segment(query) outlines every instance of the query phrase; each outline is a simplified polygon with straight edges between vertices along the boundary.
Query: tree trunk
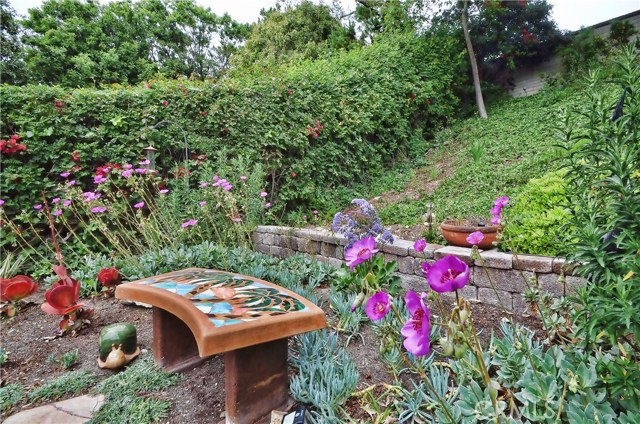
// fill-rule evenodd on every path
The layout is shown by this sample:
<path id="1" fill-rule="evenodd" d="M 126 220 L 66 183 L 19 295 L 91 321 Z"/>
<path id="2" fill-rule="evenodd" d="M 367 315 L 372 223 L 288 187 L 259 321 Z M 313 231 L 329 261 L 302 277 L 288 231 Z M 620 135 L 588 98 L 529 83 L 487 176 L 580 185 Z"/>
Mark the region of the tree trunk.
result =
<path id="1" fill-rule="evenodd" d="M 476 97 L 476 101 L 479 111 L 480 117 L 483 119 L 487 119 L 487 115 L 482 94 L 477 63 L 469 33 L 467 19 L 467 14 L 468 0 L 465 0 L 462 16 L 463 31 L 468 52 L 470 59 L 473 79 Z"/>

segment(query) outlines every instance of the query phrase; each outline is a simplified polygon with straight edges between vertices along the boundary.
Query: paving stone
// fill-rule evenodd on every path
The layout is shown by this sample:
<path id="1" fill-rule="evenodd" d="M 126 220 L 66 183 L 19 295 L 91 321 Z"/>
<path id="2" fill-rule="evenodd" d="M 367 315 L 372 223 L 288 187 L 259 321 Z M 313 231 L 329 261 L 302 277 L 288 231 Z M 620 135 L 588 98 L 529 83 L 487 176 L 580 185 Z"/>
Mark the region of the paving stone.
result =
<path id="1" fill-rule="evenodd" d="M 343 261 L 339 259 L 335 258 L 329 258 L 327 262 L 330 265 L 336 268 L 340 268 L 343 263 Z"/>
<path id="2" fill-rule="evenodd" d="M 87 422 L 91 417 L 104 403 L 104 396 L 100 395 L 93 397 L 86 395 L 19 412 L 7 418 L 4 422 L 6 424 L 25 424 L 29 423 L 46 424 L 78 424 Z"/>
<path id="3" fill-rule="evenodd" d="M 535 255 L 513 255 L 513 268 L 518 270 L 531 271 L 541 273 L 548 273 L 552 272 L 552 264 L 554 259 L 550 257 L 541 256 Z"/>
<path id="4" fill-rule="evenodd" d="M 270 233 L 262 233 L 260 236 L 260 243 L 268 245 L 273 245 L 274 243 L 274 234 Z"/>
<path id="5" fill-rule="evenodd" d="M 299 249 L 301 252 L 305 252 L 311 254 L 311 255 L 320 254 L 321 250 L 321 247 L 322 243 L 318 241 L 312 240 L 307 240 L 299 239 L 303 242 L 299 244 Z"/>
<path id="6" fill-rule="evenodd" d="M 435 251 L 434 254 L 435 259 L 439 259 L 443 257 L 448 255 L 452 255 L 457 257 L 469 265 L 473 265 L 473 260 L 471 256 L 471 249 L 462 247 L 452 246 L 447 246 L 442 248 Z"/>
<path id="7" fill-rule="evenodd" d="M 479 253 L 481 257 L 475 260 L 475 265 L 480 266 L 486 266 L 490 268 L 505 269 L 512 269 L 513 265 L 513 255 L 509 253 L 499 252 L 494 249 L 490 250 L 482 251 Z"/>
<path id="8" fill-rule="evenodd" d="M 271 246 L 270 249 L 269 254 L 283 258 L 285 258 L 293 255 L 293 250 L 283 247 L 275 246 Z"/>
<path id="9" fill-rule="evenodd" d="M 473 282 L 477 287 L 493 288 L 491 281 L 496 289 L 505 291 L 522 293 L 527 288 L 527 284 L 531 278 L 535 276 L 533 272 L 525 271 L 507 270 L 488 268 L 484 269 L 480 267 L 475 267 L 473 277 Z M 523 281 L 523 276 L 528 281 Z M 489 277 L 486 276 L 488 272 Z"/>
<path id="10" fill-rule="evenodd" d="M 512 312 L 519 314 L 530 314 L 530 309 L 529 304 L 525 302 L 522 293 L 512 293 Z"/>
<path id="11" fill-rule="evenodd" d="M 575 294 L 575 292 L 576 288 L 583 287 L 587 284 L 587 282 L 585 278 L 574 276 L 568 275 L 564 278 L 566 279 L 567 290 L 569 295 L 571 295 Z"/>
<path id="12" fill-rule="evenodd" d="M 500 300 L 503 306 L 508 310 L 512 310 L 512 293 L 504 290 L 494 290 L 490 288 L 486 288 L 480 287 L 478 290 L 478 300 L 481 302 L 495 305 L 499 306 L 501 305 Z"/>

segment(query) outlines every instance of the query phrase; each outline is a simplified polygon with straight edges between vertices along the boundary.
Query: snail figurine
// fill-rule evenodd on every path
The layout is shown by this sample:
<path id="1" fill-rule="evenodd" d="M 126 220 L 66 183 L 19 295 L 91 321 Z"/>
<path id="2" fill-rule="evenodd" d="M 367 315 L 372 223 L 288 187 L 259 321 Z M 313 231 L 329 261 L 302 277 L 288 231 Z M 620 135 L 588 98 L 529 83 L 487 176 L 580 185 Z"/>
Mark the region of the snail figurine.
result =
<path id="1" fill-rule="evenodd" d="M 135 327 L 131 324 L 127 323 L 117 323 L 105 327 L 101 332 L 99 343 L 99 353 L 98 364 L 99 368 L 117 369 L 126 365 L 139 355 L 141 349 L 137 345 L 137 339 Z"/>

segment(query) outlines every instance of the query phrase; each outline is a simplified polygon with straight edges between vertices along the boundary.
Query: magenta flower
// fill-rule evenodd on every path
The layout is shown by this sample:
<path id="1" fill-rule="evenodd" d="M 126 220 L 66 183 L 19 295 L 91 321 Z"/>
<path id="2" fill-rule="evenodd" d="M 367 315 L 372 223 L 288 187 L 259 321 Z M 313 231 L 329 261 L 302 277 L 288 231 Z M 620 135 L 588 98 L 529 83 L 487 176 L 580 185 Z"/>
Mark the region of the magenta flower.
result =
<path id="1" fill-rule="evenodd" d="M 348 266 L 353 270 L 355 266 L 361 263 L 370 259 L 373 255 L 379 251 L 378 249 L 375 249 L 375 241 L 374 237 L 368 237 L 354 243 L 352 247 L 345 252 L 345 260 Z"/>
<path id="2" fill-rule="evenodd" d="M 200 206 L 204 206 L 208 203 L 205 201 L 200 201 L 199 204 Z"/>
<path id="3" fill-rule="evenodd" d="M 140 164 L 138 165 L 149 165 L 150 163 L 151 162 L 147 159 L 138 163 Z"/>
<path id="4" fill-rule="evenodd" d="M 70 176 L 70 172 L 63 172 L 59 174 L 61 177 L 66 178 Z"/>
<path id="5" fill-rule="evenodd" d="M 264 207 L 268 209 L 269 208 L 271 207 L 271 203 L 270 202 L 266 202 L 268 203 L 265 203 Z"/>
<path id="6" fill-rule="evenodd" d="M 209 183 L 207 182 L 201 182 L 200 185 L 201 188 L 205 188 L 208 187 Z"/>
<path id="7" fill-rule="evenodd" d="M 268 194 L 268 193 L 263 191 L 263 192 L 260 193 L 260 197 L 265 198 Z"/>
<path id="8" fill-rule="evenodd" d="M 70 186 L 72 186 L 76 184 L 76 181 L 74 180 L 70 180 L 69 182 L 68 180 L 66 184 Z"/>
<path id="9" fill-rule="evenodd" d="M 133 167 L 133 165 L 131 164 L 124 164 L 123 167 L 125 170 L 131 170 Z"/>
<path id="10" fill-rule="evenodd" d="M 314 210 L 313 213 L 314 215 L 318 215 L 318 211 L 316 210 Z"/>
<path id="11" fill-rule="evenodd" d="M 127 178 L 131 177 L 133 171 L 130 169 L 122 171 L 121 175 L 123 178 Z"/>
<path id="12" fill-rule="evenodd" d="M 187 221 L 182 223 L 181 226 L 182 228 L 186 228 L 191 226 L 195 226 L 198 222 L 198 220 L 192 219 L 191 219 Z"/>
<path id="13" fill-rule="evenodd" d="M 94 184 L 99 184 L 103 183 L 107 181 L 107 178 L 99 175 L 94 177 Z"/>
<path id="14" fill-rule="evenodd" d="M 494 216 L 500 215 L 501 213 L 502 206 L 494 205 L 495 206 L 490 209 L 490 214 Z"/>
<path id="15" fill-rule="evenodd" d="M 219 179 L 220 178 L 216 175 L 215 175 L 212 177 L 213 181 L 218 181 Z"/>
<path id="16" fill-rule="evenodd" d="M 465 262 L 454 256 L 449 255 L 440 259 L 433 264 L 428 271 L 427 276 L 427 280 L 431 289 L 439 293 L 450 292 L 460 289 L 465 286 L 468 281 L 470 274 L 469 266 Z"/>
<path id="17" fill-rule="evenodd" d="M 71 200 L 66 200 L 64 201 L 63 202 L 63 206 L 66 207 L 70 206 L 72 202 Z"/>
<path id="18" fill-rule="evenodd" d="M 136 167 L 135 172 L 141 174 L 146 174 L 148 170 L 145 168 L 137 168 Z"/>
<path id="19" fill-rule="evenodd" d="M 230 191 L 232 189 L 233 185 L 231 184 L 226 184 L 222 186 L 225 191 Z"/>
<path id="20" fill-rule="evenodd" d="M 143 202 L 139 202 L 135 204 L 134 203 L 134 208 L 139 209 L 144 207 L 145 203 Z"/>
<path id="21" fill-rule="evenodd" d="M 390 300 L 388 294 L 384 292 L 377 292 L 368 300 L 365 307 L 365 311 L 368 317 L 373 321 L 379 320 L 383 318 L 389 312 L 390 308 Z"/>
<path id="22" fill-rule="evenodd" d="M 0 206 L 4 204 L 6 202 L 4 200 L 0 199 Z"/>
<path id="23" fill-rule="evenodd" d="M 62 214 L 62 210 L 58 209 L 59 210 L 55 210 L 53 213 L 53 215 L 57 217 L 58 216 L 59 216 Z"/>
<path id="24" fill-rule="evenodd" d="M 37 211 L 38 211 L 42 210 L 43 206 L 42 204 L 37 204 L 36 206 L 35 204 L 33 208 Z"/>
<path id="25" fill-rule="evenodd" d="M 242 221 L 240 217 L 236 217 L 232 218 L 232 221 L 238 223 Z"/>
<path id="26" fill-rule="evenodd" d="M 476 231 L 472 233 L 466 238 L 467 243 L 471 244 L 472 245 L 477 245 L 481 243 L 484 237 L 483 233 L 479 231 Z"/>
<path id="27" fill-rule="evenodd" d="M 53 198 L 52 201 L 53 204 L 57 204 L 60 200 L 60 198 Z"/>
<path id="28" fill-rule="evenodd" d="M 83 195 L 84 198 L 85 196 L 85 202 L 87 202 L 87 203 L 98 199 L 101 198 L 102 195 L 100 193 L 90 192 L 84 192 Z"/>
<path id="29" fill-rule="evenodd" d="M 503 197 L 498 197 L 494 202 L 494 206 L 497 206 L 501 208 L 506 206 L 507 205 L 509 201 L 509 197 L 505 196 L 501 196 Z"/>
<path id="30" fill-rule="evenodd" d="M 102 206 L 99 206 L 91 208 L 91 212 L 95 214 L 103 213 L 106 212 L 107 208 L 107 207 Z"/>
<path id="31" fill-rule="evenodd" d="M 427 243 L 426 242 L 424 239 L 420 239 L 415 242 L 413 247 L 415 251 L 420 252 L 424 252 L 424 251 L 426 248 Z"/>
<path id="32" fill-rule="evenodd" d="M 401 330 L 401 334 L 405 338 L 403 345 L 408 351 L 417 356 L 422 356 L 428 354 L 430 350 L 430 341 L 429 337 L 430 333 L 429 310 L 425 304 L 423 298 L 427 295 L 423 292 L 419 297 L 414 291 L 408 291 L 405 296 L 405 301 L 409 312 L 411 316 L 405 323 Z"/>
<path id="33" fill-rule="evenodd" d="M 162 194 L 166 194 L 170 191 L 167 189 L 162 189 L 158 191 L 160 192 L 158 193 Z"/>
<path id="34" fill-rule="evenodd" d="M 501 223 L 501 217 L 498 215 L 495 216 L 494 215 L 490 221 L 492 224 L 497 225 Z"/>
<path id="35" fill-rule="evenodd" d="M 246 181 L 247 179 L 247 177 L 243 175 L 238 178 L 242 181 Z"/>
<path id="36" fill-rule="evenodd" d="M 422 262 L 421 265 L 422 272 L 425 277 L 427 277 L 427 274 L 432 265 L 428 262 L 424 261 L 426 262 Z"/>

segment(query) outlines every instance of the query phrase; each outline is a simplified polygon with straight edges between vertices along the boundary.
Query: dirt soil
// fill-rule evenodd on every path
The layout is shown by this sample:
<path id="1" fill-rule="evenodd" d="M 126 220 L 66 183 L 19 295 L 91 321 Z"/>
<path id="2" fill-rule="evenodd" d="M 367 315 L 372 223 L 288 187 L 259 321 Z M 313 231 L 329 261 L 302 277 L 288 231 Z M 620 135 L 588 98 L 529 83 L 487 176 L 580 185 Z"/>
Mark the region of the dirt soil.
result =
<path id="1" fill-rule="evenodd" d="M 23 308 L 14 319 L 2 322 L 0 333 L 0 345 L 7 353 L 9 360 L 1 369 L 1 384 L 20 383 L 26 386 L 29 391 L 55 379 L 66 371 L 58 363 L 48 363 L 47 358 L 52 354 L 58 356 L 77 349 L 79 353 L 78 362 L 71 370 L 88 370 L 101 380 L 112 376 L 116 372 L 98 368 L 97 363 L 99 334 L 102 327 L 115 322 L 129 322 L 135 325 L 142 356 L 151 355 L 152 337 L 152 314 L 150 309 L 123 303 L 115 299 L 96 298 L 86 302 L 88 306 L 96 309 L 92 325 L 84 329 L 75 337 L 68 336 L 47 340 L 54 334 L 59 318 L 43 313 L 38 304 L 32 303 Z M 162 422 L 171 423 L 214 423 L 224 416 L 224 367 L 221 355 L 216 355 L 197 367 L 182 374 L 187 378 L 158 395 L 171 403 L 170 415 Z M 384 383 L 392 383 L 393 379 L 378 357 L 379 342 L 370 327 L 365 324 L 362 328 L 362 337 L 353 337 L 348 346 L 349 352 L 353 355 L 361 378 L 355 391 L 371 390 L 374 394 L 380 394 Z M 498 308 L 477 303 L 472 305 L 476 328 L 483 328 L 482 339 L 486 345 L 492 331 L 498 331 L 500 320 L 504 314 Z M 347 405 L 347 409 L 352 417 L 369 421 L 359 399 L 354 397 Z M 514 316 L 515 320 L 526 325 L 530 328 L 540 330 L 538 319 L 526 316 Z M 7 414 L 40 405 L 23 403 Z M 323 305 L 328 314 L 328 322 L 333 322 L 332 314 L 325 301 Z M 40 291 L 30 299 L 42 299 L 44 293 Z"/>

